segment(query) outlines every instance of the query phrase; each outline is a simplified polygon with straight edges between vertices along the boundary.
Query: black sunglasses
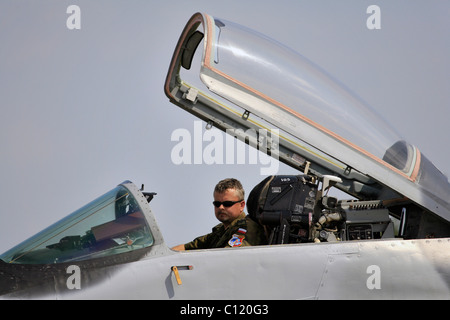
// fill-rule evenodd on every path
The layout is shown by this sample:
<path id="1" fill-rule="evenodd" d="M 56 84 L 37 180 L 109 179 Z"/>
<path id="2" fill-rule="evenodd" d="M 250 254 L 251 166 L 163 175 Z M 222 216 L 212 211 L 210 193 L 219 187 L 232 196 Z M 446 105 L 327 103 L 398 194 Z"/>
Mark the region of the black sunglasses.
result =
<path id="1" fill-rule="evenodd" d="M 239 203 L 243 201 L 244 200 L 240 200 L 236 201 L 226 201 L 222 202 L 218 201 L 213 201 L 213 205 L 218 208 L 222 205 L 225 207 L 230 207 L 237 203 Z"/>

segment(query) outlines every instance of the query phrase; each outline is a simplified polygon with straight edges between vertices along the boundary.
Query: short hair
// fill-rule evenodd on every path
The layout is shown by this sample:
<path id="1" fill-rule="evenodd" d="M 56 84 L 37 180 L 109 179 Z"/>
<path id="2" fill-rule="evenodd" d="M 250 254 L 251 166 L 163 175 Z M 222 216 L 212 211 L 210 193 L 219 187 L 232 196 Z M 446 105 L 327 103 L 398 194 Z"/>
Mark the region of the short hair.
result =
<path id="1" fill-rule="evenodd" d="M 232 178 L 229 178 L 219 181 L 215 187 L 214 192 L 221 193 L 225 192 L 228 189 L 235 189 L 236 193 L 236 195 L 241 198 L 240 199 L 244 200 L 245 194 L 245 192 L 239 180 Z"/>

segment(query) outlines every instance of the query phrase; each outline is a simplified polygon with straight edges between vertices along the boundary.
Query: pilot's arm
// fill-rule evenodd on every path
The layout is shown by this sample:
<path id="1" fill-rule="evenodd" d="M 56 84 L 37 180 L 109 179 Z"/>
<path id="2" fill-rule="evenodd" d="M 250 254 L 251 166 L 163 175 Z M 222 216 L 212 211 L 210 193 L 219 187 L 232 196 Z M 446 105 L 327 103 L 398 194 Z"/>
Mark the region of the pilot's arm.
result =
<path id="1" fill-rule="evenodd" d="M 211 233 L 206 235 L 198 237 L 192 241 L 188 243 L 184 244 L 181 244 L 173 247 L 172 250 L 179 251 L 191 250 L 196 249 L 206 249 L 211 247 L 211 240 L 213 239 L 212 235 L 214 235 Z"/>
<path id="2" fill-rule="evenodd" d="M 188 250 L 218 248 L 228 248 L 246 246 L 263 245 L 267 244 L 267 240 L 263 227 L 247 217 L 238 221 L 226 230 L 223 229 L 220 224 L 214 227 L 211 233 L 198 237 L 192 241 L 183 245 L 179 245 L 171 249 L 181 251 Z"/>

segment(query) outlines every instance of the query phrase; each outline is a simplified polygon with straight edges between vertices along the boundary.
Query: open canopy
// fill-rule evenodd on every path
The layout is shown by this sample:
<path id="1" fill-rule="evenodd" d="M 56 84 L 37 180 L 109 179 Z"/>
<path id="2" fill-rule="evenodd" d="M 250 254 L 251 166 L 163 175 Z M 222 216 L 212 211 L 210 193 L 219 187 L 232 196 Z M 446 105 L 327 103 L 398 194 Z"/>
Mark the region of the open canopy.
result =
<path id="1" fill-rule="evenodd" d="M 281 130 L 279 145 L 271 153 L 290 165 L 303 168 L 307 159 L 313 163 L 312 168 L 318 174 L 336 173 L 345 180 L 340 188 L 360 198 L 374 197 L 385 198 L 405 197 L 450 221 L 450 186 L 446 177 L 414 146 L 406 141 L 379 115 L 365 103 L 301 55 L 267 37 L 240 25 L 204 14 L 197 13 L 191 18 L 181 36 L 170 67 L 165 88 L 166 93 L 173 102 L 202 119 L 224 130 L 231 128 L 275 128 Z M 188 76 L 188 69 L 201 78 L 201 82 Z M 197 56 L 201 63 L 195 64 Z"/>

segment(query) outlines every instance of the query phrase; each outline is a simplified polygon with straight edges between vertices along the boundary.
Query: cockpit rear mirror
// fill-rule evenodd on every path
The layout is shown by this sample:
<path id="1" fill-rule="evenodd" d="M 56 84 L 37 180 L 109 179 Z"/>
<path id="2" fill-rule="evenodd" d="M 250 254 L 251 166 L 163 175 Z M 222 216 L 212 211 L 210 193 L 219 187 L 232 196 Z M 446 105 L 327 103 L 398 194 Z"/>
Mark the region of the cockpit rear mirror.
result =
<path id="1" fill-rule="evenodd" d="M 196 50 L 198 46 L 202 40 L 204 36 L 205 35 L 201 32 L 197 30 L 189 37 L 183 49 L 181 60 L 181 66 L 187 70 L 191 68 L 192 61 Z"/>

